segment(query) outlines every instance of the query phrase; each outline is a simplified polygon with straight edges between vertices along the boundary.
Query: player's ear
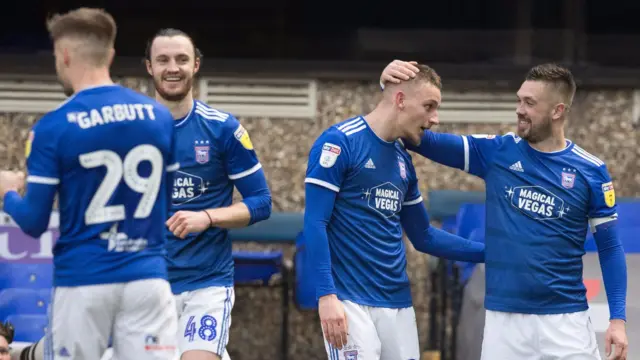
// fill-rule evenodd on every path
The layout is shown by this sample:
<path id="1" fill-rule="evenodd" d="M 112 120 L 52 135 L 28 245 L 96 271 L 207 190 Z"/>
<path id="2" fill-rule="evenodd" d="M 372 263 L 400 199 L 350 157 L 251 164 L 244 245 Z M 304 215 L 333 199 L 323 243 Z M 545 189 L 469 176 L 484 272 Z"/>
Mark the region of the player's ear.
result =
<path id="1" fill-rule="evenodd" d="M 559 119 L 560 118 L 564 115 L 567 110 L 567 108 L 566 104 L 562 103 L 558 103 L 560 104 L 555 105 L 552 113 L 552 119 L 555 120 Z"/>
<path id="2" fill-rule="evenodd" d="M 153 76 L 151 64 L 150 60 L 146 59 L 144 60 L 147 71 L 149 75 Z"/>
<path id="3" fill-rule="evenodd" d="M 194 61 L 194 75 L 198 73 L 200 67 L 200 63 L 201 63 L 200 57 L 196 57 Z"/>
<path id="4" fill-rule="evenodd" d="M 62 49 L 62 59 L 63 63 L 67 68 L 70 64 L 71 60 L 71 55 L 69 49 L 65 47 L 65 48 Z"/>
<path id="5" fill-rule="evenodd" d="M 405 105 L 406 95 L 402 90 L 400 90 L 396 92 L 394 97 L 394 101 L 397 107 L 401 109 L 404 109 Z"/>

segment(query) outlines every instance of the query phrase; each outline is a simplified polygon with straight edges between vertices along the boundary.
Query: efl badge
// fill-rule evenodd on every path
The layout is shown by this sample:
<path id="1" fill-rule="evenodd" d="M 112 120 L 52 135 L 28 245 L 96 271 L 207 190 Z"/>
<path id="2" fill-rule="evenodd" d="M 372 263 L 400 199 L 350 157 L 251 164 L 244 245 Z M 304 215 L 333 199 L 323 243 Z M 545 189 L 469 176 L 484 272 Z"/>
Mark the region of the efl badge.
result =
<path id="1" fill-rule="evenodd" d="M 320 157 L 319 162 L 321 166 L 325 168 L 329 168 L 333 166 L 341 152 L 341 148 L 339 146 L 329 143 L 324 143 Z"/>
<path id="2" fill-rule="evenodd" d="M 574 188 L 575 178 L 576 177 L 575 173 L 570 173 L 562 172 L 561 176 L 562 178 L 562 186 L 568 189 Z"/>
<path id="3" fill-rule="evenodd" d="M 344 356 L 345 360 L 357 360 L 358 358 L 358 351 L 356 350 L 349 350 L 351 351 L 346 351 L 344 352 Z"/>
<path id="4" fill-rule="evenodd" d="M 196 145 L 194 148 L 195 150 L 195 158 L 197 163 L 204 164 L 210 161 L 210 147 L 209 145 L 201 146 Z"/>
<path id="5" fill-rule="evenodd" d="M 406 166 L 404 162 L 401 158 L 398 158 L 398 163 L 400 171 L 400 174 L 402 179 L 406 179 L 407 174 L 406 173 Z"/>
<path id="6" fill-rule="evenodd" d="M 242 144 L 244 148 L 248 150 L 252 150 L 253 146 L 248 133 L 241 124 L 239 126 L 234 132 L 234 137 Z"/>
<path id="7" fill-rule="evenodd" d="M 607 206 L 612 208 L 615 204 L 615 193 L 614 188 L 612 182 L 608 182 L 603 184 L 602 185 L 602 190 L 604 195 L 604 199 Z"/>
<path id="8" fill-rule="evenodd" d="M 30 131 L 30 132 L 26 141 L 25 148 L 25 157 L 28 158 L 31 152 L 33 140 L 34 140 L 34 131 Z"/>

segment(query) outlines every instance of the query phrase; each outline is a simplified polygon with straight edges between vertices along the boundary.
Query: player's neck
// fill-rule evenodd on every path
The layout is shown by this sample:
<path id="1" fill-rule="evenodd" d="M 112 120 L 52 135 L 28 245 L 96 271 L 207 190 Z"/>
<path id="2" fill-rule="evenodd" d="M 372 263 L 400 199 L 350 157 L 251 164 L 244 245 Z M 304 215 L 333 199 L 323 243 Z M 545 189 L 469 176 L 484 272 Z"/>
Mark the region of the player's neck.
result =
<path id="1" fill-rule="evenodd" d="M 530 146 L 536 150 L 549 153 L 554 152 L 560 151 L 566 148 L 566 140 L 564 136 L 564 132 L 562 130 L 559 134 L 550 136 L 550 137 L 542 141 L 535 143 L 529 143 Z"/>
<path id="2" fill-rule="evenodd" d="M 169 101 L 163 98 L 156 92 L 156 100 L 167 107 L 170 111 L 174 120 L 182 119 L 188 115 L 191 110 L 193 106 L 193 95 L 191 91 L 182 100 L 178 101 Z"/>
<path id="3" fill-rule="evenodd" d="M 392 112 L 390 109 L 378 106 L 371 112 L 363 117 L 372 131 L 381 139 L 388 142 L 392 142 L 398 139 L 399 137 L 396 130 L 395 123 Z"/>
<path id="4" fill-rule="evenodd" d="M 96 68 L 88 69 L 84 68 L 82 71 L 78 71 L 76 76 L 73 76 L 71 81 L 74 92 L 79 92 L 86 89 L 101 86 L 113 85 L 114 83 L 110 75 L 108 68 Z"/>

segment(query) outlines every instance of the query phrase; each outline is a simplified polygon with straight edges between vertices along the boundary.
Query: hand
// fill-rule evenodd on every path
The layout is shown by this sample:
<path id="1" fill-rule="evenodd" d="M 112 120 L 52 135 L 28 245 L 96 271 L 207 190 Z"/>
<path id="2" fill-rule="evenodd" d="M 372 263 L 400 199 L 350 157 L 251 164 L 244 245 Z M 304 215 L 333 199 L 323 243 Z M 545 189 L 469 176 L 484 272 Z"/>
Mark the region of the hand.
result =
<path id="1" fill-rule="evenodd" d="M 620 360 L 627 360 L 628 342 L 626 332 L 625 321 L 618 319 L 611 320 L 605 336 L 605 350 L 607 359 Z M 614 345 L 615 350 L 612 354 L 612 345 Z"/>
<path id="2" fill-rule="evenodd" d="M 3 198 L 7 192 L 12 191 L 20 191 L 24 187 L 25 179 L 25 175 L 23 172 L 7 171 L 0 171 L 0 194 Z"/>
<path id="3" fill-rule="evenodd" d="M 337 349 L 342 349 L 343 346 L 347 344 L 348 326 L 346 316 L 342 302 L 338 299 L 336 295 L 333 294 L 324 296 L 319 298 L 319 314 L 323 331 L 327 342 Z"/>
<path id="4" fill-rule="evenodd" d="M 212 225 L 210 217 L 203 211 L 196 212 L 190 211 L 177 211 L 171 218 L 167 220 L 166 224 L 172 233 L 179 238 L 184 239 L 188 234 L 201 232 L 207 229 Z"/>
<path id="5" fill-rule="evenodd" d="M 382 85 L 387 82 L 394 83 L 398 83 L 414 78 L 419 70 L 415 65 L 418 63 L 414 61 L 407 62 L 399 60 L 394 60 L 386 66 L 381 75 L 380 81 Z"/>

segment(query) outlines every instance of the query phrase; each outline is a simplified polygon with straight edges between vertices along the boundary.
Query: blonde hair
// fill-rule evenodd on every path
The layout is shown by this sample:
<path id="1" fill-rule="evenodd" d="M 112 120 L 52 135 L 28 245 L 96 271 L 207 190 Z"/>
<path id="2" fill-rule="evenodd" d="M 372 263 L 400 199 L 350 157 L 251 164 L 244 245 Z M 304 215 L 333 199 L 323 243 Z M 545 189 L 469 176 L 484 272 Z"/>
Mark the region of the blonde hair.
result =
<path id="1" fill-rule="evenodd" d="M 83 53 L 94 65 L 105 65 L 114 47 L 117 30 L 116 22 L 111 15 L 103 9 L 89 8 L 81 8 L 62 14 L 55 14 L 47 20 L 47 28 L 54 43 L 63 39 L 68 39 L 83 43 L 76 50 Z"/>

